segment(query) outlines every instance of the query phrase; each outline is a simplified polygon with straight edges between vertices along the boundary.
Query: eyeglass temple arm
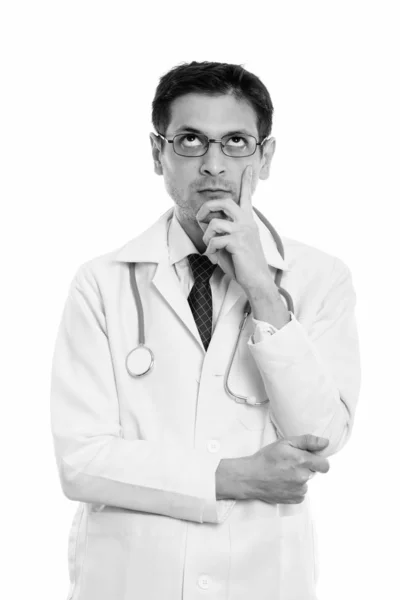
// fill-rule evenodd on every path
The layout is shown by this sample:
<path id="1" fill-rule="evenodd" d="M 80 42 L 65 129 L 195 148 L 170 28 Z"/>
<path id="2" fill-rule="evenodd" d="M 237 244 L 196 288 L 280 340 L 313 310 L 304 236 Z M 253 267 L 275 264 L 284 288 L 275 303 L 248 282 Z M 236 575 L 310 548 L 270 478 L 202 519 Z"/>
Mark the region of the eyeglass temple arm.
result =
<path id="1" fill-rule="evenodd" d="M 173 143 L 173 138 L 172 140 L 168 140 L 166 137 L 161 134 L 162 133 L 157 132 L 157 135 L 167 142 L 169 143 Z"/>

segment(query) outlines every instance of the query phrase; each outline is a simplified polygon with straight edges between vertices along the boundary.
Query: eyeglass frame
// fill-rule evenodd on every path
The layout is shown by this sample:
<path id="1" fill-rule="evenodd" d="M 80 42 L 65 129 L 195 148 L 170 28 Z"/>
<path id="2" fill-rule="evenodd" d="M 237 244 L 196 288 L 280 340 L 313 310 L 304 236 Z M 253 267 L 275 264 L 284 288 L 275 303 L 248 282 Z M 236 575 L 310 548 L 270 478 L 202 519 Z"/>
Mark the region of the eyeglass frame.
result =
<path id="1" fill-rule="evenodd" d="M 222 153 L 230 158 L 246 158 L 255 154 L 258 146 L 262 146 L 269 138 L 267 135 L 261 142 L 257 142 L 257 138 L 250 134 L 244 134 L 256 140 L 256 146 L 254 150 L 251 154 L 247 155 L 239 156 L 235 156 L 229 155 L 224 152 L 224 147 L 226 147 L 222 143 L 222 139 L 214 139 L 210 138 L 205 134 L 198 134 L 194 132 L 187 132 L 187 133 L 183 132 L 174 135 L 172 139 L 167 138 L 157 131 L 157 133 L 162 139 L 169 143 L 173 143 L 173 151 L 179 156 L 187 158 L 198 158 L 206 155 L 209 149 L 211 143 L 219 143 L 221 148 Z M 184 155 L 180 154 L 175 150 L 174 141 L 176 137 L 189 134 L 196 135 L 202 135 L 208 140 L 206 149 L 204 153 L 200 155 Z M 229 137 L 239 137 L 239 135 L 236 136 L 227 134 L 227 136 L 223 136 L 223 139 L 229 135 Z"/>

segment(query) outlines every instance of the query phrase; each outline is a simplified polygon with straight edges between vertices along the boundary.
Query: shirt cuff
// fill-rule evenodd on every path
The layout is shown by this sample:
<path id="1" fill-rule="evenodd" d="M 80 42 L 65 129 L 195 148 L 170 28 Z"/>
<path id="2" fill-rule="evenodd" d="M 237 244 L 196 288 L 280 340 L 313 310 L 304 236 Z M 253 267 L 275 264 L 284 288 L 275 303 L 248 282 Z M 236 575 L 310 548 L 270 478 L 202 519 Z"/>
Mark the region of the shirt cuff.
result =
<path id="1" fill-rule="evenodd" d="M 220 523 L 226 520 L 236 502 L 234 499 L 229 499 L 227 500 L 218 500 L 217 503 L 217 511 L 218 523 Z"/>
<path id="2" fill-rule="evenodd" d="M 207 475 L 211 475 L 210 479 L 207 480 L 207 485 L 203 488 L 204 500 L 199 521 L 199 522 L 214 523 L 221 523 L 228 517 L 236 502 L 235 499 L 216 500 L 216 481 L 215 474 L 221 459 L 221 456 L 217 455 L 208 456 L 204 463 L 207 471 Z"/>
<path id="3" fill-rule="evenodd" d="M 231 499 L 227 499 L 225 500 L 216 500 L 206 503 L 203 509 L 202 518 L 201 522 L 216 523 L 220 523 L 226 520 L 237 500 Z"/>
<path id="4" fill-rule="evenodd" d="M 259 344 L 252 344 L 249 339 L 248 344 L 251 348 L 251 354 L 258 364 L 258 360 L 265 361 L 281 362 L 283 360 L 296 361 L 309 351 L 314 352 L 314 347 L 301 323 L 293 316 L 290 322 L 280 329 L 272 336 L 268 336 Z"/>
<path id="5" fill-rule="evenodd" d="M 265 341 L 268 337 L 273 335 L 279 331 L 276 327 L 269 323 L 265 321 L 256 320 L 253 316 L 252 320 L 254 325 L 254 332 L 251 337 L 251 341 L 253 345 L 254 344 Z M 293 313 L 289 311 L 290 319 L 289 323 L 294 317 Z M 284 329 L 288 324 L 286 324 L 280 329 Z"/>

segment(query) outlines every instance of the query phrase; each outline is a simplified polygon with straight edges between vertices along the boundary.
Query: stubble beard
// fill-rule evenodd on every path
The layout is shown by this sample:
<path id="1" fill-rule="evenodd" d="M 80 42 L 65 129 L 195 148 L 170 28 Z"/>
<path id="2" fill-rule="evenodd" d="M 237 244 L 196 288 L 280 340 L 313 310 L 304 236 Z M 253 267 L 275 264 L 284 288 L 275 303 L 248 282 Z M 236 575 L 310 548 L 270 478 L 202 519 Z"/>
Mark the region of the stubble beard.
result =
<path id="1" fill-rule="evenodd" d="M 182 192 L 172 184 L 165 182 L 165 186 L 167 191 L 169 195 L 172 199 L 175 205 L 180 221 L 191 222 L 197 224 L 196 215 L 201 206 L 200 202 L 197 207 L 193 207 L 190 203 L 184 200 Z"/>

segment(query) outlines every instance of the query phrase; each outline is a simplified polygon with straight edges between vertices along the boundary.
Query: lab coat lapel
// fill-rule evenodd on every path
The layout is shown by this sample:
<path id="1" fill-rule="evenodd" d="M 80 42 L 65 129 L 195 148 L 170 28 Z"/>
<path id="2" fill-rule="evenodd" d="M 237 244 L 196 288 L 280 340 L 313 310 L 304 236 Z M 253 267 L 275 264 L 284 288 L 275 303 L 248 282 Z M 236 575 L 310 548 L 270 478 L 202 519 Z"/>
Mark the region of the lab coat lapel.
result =
<path id="1" fill-rule="evenodd" d="M 187 328 L 203 350 L 204 351 L 203 345 L 187 299 L 182 292 L 173 266 L 169 264 L 169 259 L 167 255 L 166 259 L 159 263 L 153 279 L 153 284 L 175 312 L 177 316 Z"/>
<path id="2" fill-rule="evenodd" d="M 185 327 L 204 352 L 204 348 L 200 336 L 187 300 L 181 290 L 173 265 L 170 265 L 167 238 L 168 225 L 173 212 L 173 207 L 165 213 L 151 226 L 141 234 L 129 242 L 117 252 L 116 257 L 117 262 L 152 263 L 158 263 L 151 283 L 172 309 Z"/>
<path id="3" fill-rule="evenodd" d="M 246 295 L 243 289 L 237 282 L 238 281 L 231 279 L 222 305 L 219 318 L 223 318 L 233 307 L 239 299 L 239 298 L 243 298 L 244 302 L 246 299 Z"/>

